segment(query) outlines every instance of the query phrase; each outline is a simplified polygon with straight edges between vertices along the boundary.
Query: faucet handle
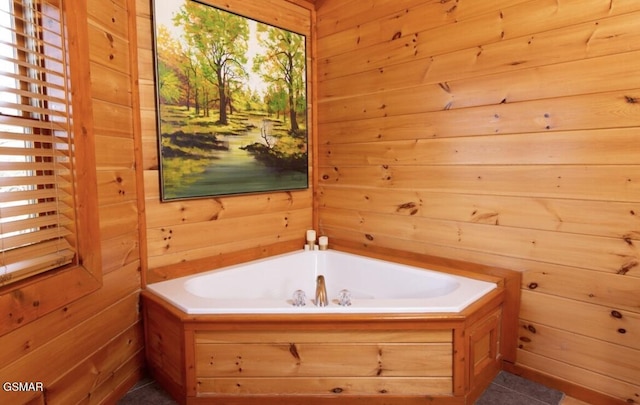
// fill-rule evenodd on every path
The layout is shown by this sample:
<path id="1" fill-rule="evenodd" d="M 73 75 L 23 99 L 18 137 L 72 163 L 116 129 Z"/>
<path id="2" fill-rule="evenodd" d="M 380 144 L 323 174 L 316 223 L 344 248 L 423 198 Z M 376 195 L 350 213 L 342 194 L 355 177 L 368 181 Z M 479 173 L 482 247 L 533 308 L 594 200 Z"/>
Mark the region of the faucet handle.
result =
<path id="1" fill-rule="evenodd" d="M 352 298 L 351 293 L 348 289 L 344 289 L 339 292 L 338 299 L 338 304 L 341 306 L 350 306 L 352 303 Z"/>
<path id="2" fill-rule="evenodd" d="M 304 291 L 299 289 L 293 293 L 292 305 L 297 307 L 306 305 L 306 295 Z"/>

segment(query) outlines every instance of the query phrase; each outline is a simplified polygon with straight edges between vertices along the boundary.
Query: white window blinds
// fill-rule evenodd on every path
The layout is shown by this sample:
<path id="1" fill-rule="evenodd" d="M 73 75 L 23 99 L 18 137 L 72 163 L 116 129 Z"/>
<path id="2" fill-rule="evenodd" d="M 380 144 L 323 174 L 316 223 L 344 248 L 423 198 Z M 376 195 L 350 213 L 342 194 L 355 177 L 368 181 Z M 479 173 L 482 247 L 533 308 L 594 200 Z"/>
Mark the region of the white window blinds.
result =
<path id="1" fill-rule="evenodd" d="M 74 244 L 75 236 L 72 139 L 69 77 L 61 0 L 0 0 L 0 222 L 0 285 L 14 281 L 73 262 L 75 254 Z"/>

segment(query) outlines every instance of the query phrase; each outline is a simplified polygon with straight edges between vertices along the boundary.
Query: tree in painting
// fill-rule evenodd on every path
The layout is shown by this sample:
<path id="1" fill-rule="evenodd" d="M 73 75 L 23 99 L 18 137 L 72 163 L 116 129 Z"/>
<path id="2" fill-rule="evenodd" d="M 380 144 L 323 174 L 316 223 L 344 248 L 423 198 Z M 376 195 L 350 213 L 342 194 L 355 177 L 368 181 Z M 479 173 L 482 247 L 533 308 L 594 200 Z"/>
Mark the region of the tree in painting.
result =
<path id="1" fill-rule="evenodd" d="M 255 58 L 253 68 L 255 72 L 261 72 L 262 78 L 268 83 L 272 84 L 271 90 L 275 92 L 268 95 L 269 99 L 281 100 L 284 94 L 286 98 L 290 121 L 290 129 L 293 133 L 299 130 L 297 115 L 305 110 L 306 98 L 304 94 L 304 81 L 303 75 L 305 64 L 304 37 L 293 33 L 258 23 L 258 32 L 264 34 L 258 36 L 260 42 L 268 52 Z M 278 104 L 283 108 L 284 104 Z"/>
<path id="2" fill-rule="evenodd" d="M 308 185 L 307 142 L 305 36 L 265 24 L 194 1 L 188 0 L 170 13 L 157 0 L 154 6 L 156 51 L 156 79 L 158 103 L 163 200 L 217 195 L 304 188 Z"/>

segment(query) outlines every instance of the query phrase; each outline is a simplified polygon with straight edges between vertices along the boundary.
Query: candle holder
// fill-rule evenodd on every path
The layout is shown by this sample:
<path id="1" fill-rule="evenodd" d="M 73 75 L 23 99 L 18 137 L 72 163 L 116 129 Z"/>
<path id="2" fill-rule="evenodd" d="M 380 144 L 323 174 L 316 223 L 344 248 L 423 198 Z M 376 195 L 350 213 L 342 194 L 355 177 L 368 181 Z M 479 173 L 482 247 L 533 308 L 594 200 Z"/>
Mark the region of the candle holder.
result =
<path id="1" fill-rule="evenodd" d="M 328 237 L 326 236 L 321 236 L 318 238 L 319 250 L 323 251 L 328 249 Z"/>

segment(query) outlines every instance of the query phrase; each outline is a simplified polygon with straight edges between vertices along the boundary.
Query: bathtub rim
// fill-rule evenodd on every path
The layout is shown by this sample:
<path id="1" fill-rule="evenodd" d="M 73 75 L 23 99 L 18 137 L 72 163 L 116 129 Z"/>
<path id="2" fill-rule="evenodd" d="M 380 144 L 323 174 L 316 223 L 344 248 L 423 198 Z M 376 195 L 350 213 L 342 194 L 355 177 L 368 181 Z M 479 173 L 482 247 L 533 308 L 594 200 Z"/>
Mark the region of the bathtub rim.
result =
<path id="1" fill-rule="evenodd" d="M 253 314 L 257 315 L 268 314 L 316 314 L 329 313 L 342 314 L 363 313 L 376 314 L 387 313 L 391 314 L 404 313 L 458 313 L 489 292 L 500 287 L 501 278 L 481 277 L 472 273 L 444 271 L 423 263 L 411 264 L 334 249 L 324 252 L 305 252 L 301 250 L 287 252 L 255 260 L 208 270 L 198 273 L 150 284 L 145 289 L 161 296 L 186 313 L 193 315 Z M 313 306 L 312 297 L 307 297 L 307 305 L 303 307 L 294 307 L 286 297 L 245 299 L 239 298 L 230 299 L 202 296 L 188 289 L 186 284 L 202 279 L 215 279 L 218 274 L 224 276 L 236 270 L 245 270 L 244 265 L 260 265 L 281 257 L 285 260 L 292 258 L 306 261 L 305 256 L 315 254 L 313 262 L 320 260 L 323 254 L 330 254 L 329 258 L 337 260 L 351 260 L 355 257 L 400 266 L 400 270 L 411 274 L 423 272 L 426 277 L 456 283 L 458 287 L 444 294 L 431 297 L 424 297 L 356 299 L 355 305 L 351 307 L 337 306 L 334 298 L 330 306 L 321 308 Z"/>
<path id="2" fill-rule="evenodd" d="M 459 312 L 391 312 L 329 313 L 310 312 L 302 313 L 236 313 L 190 314 L 184 311 L 153 291 L 145 289 L 141 291 L 141 296 L 154 302 L 164 307 L 183 323 L 201 324 L 212 323 L 221 327 L 225 325 L 241 325 L 245 327 L 253 323 L 258 329 L 270 324 L 279 324 L 288 323 L 292 325 L 299 324 L 302 328 L 312 325 L 337 325 L 358 323 L 367 324 L 377 323 L 384 324 L 390 322 L 395 324 L 404 323 L 411 323 L 428 321 L 449 322 L 455 323 L 471 319 L 475 313 L 482 314 L 481 308 L 489 302 L 503 299 L 505 294 L 504 287 L 498 286 Z"/>
<path id="3" fill-rule="evenodd" d="M 496 300 L 503 300 L 507 294 L 505 287 L 505 278 L 496 275 L 482 274 L 429 263 L 420 263 L 405 259 L 395 262 L 421 268 L 430 271 L 435 271 L 467 277 L 495 283 L 497 286 L 459 312 L 371 312 L 345 313 L 331 312 L 271 313 L 214 313 L 208 314 L 188 313 L 172 303 L 160 294 L 146 288 L 141 291 L 141 295 L 163 306 L 183 323 L 196 325 L 213 324 L 221 328 L 232 327 L 236 326 L 262 328 L 266 325 L 280 325 L 286 322 L 291 327 L 307 328 L 311 326 L 320 328 L 330 325 L 336 326 L 357 323 L 369 326 L 377 324 L 384 325 L 390 322 L 397 326 L 399 324 L 413 324 L 417 322 L 434 321 L 441 323 L 455 323 L 471 321 L 486 314 L 482 310 L 483 306 Z M 367 256 L 384 260 L 393 261 L 381 257 Z"/>
<path id="4" fill-rule="evenodd" d="M 277 322 L 298 318 L 312 317 L 317 322 L 325 321 L 329 322 L 366 321 L 378 320 L 382 321 L 399 320 L 412 321 L 421 320 L 464 319 L 468 313 L 472 313 L 477 306 L 497 295 L 502 295 L 507 288 L 506 299 L 516 305 L 519 311 L 519 300 L 520 274 L 515 271 L 452 259 L 395 250 L 388 248 L 366 250 L 334 242 L 330 248 L 337 251 L 414 267 L 425 270 L 460 276 L 497 284 L 495 288 L 470 304 L 460 312 L 395 312 L 325 313 L 314 312 L 296 313 L 221 313 L 205 314 L 197 313 L 189 314 L 146 287 L 142 289 L 142 294 L 150 297 L 155 297 L 176 311 L 175 315 L 184 321 L 200 322 L 202 323 L 216 321 L 243 322 L 269 321 Z M 517 285 L 518 300 L 513 303 L 514 286 L 507 286 L 509 278 L 518 280 Z M 287 253 L 293 253 L 297 251 L 288 251 L 271 255 L 260 259 L 261 260 Z M 242 265 L 251 261 L 235 263 L 230 266 Z M 222 266 L 214 270 L 222 269 L 229 266 Z M 199 272 L 203 274 L 212 269 Z M 199 274 L 194 272 L 191 276 Z"/>

